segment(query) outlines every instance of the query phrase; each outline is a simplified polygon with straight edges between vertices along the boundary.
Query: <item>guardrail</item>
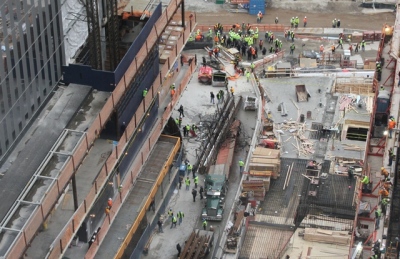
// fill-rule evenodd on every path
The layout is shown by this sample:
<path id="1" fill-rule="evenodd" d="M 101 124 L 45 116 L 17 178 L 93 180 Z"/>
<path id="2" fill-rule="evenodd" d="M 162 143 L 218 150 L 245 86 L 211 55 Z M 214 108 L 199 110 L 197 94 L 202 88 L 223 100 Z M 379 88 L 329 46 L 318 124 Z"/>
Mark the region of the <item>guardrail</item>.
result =
<path id="1" fill-rule="evenodd" d="M 162 118 L 158 119 L 155 124 L 156 125 L 148 140 L 148 144 L 144 144 L 140 152 L 140 156 L 137 156 L 131 167 L 130 175 L 123 180 L 121 195 L 125 200 L 130 188 L 135 181 L 141 168 L 149 156 L 152 149 L 172 113 L 172 109 L 174 105 L 179 99 L 180 94 L 183 92 L 192 75 L 192 74 L 196 66 L 192 63 L 184 78 L 176 89 L 176 94 L 169 104 L 168 107 L 163 114 Z M 105 220 L 102 225 L 99 233 L 97 234 L 96 243 L 92 244 L 85 257 L 86 258 L 93 258 L 95 255 L 105 236 L 113 221 L 122 203 L 119 201 L 114 203 L 109 215 L 109 220 Z M 129 243 L 126 237 L 117 255 L 118 256 L 123 256 L 123 251 Z M 147 208 L 152 200 L 147 199 L 143 206 L 143 208 Z M 141 220 L 137 220 L 132 228 L 136 231 L 137 227 Z M 143 218 L 145 211 L 145 209 L 138 214 L 138 218 Z"/>

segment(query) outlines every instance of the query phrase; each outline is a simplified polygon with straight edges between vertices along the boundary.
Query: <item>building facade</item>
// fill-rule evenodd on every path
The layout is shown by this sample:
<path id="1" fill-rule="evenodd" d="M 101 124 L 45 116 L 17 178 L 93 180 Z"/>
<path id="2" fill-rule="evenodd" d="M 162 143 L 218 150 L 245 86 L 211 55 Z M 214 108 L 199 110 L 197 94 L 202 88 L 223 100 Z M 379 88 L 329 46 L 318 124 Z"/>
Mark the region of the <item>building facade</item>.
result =
<path id="1" fill-rule="evenodd" d="M 64 63 L 63 31 L 60 0 L 36 0 L 32 1 L 22 0 L 6 0 L 0 2 L 0 39 L 2 60 L 0 66 L 0 163 L 35 116 L 50 94 L 57 85 L 62 75 L 61 68 Z"/>

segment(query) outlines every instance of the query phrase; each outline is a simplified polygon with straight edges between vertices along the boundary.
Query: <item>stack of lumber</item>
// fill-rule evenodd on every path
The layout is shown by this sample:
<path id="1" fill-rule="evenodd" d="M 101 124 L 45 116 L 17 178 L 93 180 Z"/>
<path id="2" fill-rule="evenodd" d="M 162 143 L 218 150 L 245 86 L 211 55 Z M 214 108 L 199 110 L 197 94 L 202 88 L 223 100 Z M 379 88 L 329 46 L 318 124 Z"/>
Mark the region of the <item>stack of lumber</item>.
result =
<path id="1" fill-rule="evenodd" d="M 246 181 L 242 181 L 242 191 L 248 193 L 248 197 L 252 197 L 256 200 L 259 201 L 263 201 L 265 196 L 266 190 L 264 186 L 264 182 L 261 180 L 244 180 Z"/>
<path id="2" fill-rule="evenodd" d="M 250 170 L 249 174 L 254 177 L 259 177 L 263 178 L 263 177 L 267 178 L 272 177 L 272 179 L 276 179 L 279 177 L 280 167 L 280 150 L 264 148 L 262 147 L 256 147 L 251 158 L 249 166 L 249 170 Z"/>
<path id="3" fill-rule="evenodd" d="M 304 235 L 304 240 L 313 242 L 317 242 L 333 244 L 342 245 L 346 245 L 350 244 L 351 236 L 348 231 L 336 231 L 320 229 L 310 228 L 305 228 Z"/>

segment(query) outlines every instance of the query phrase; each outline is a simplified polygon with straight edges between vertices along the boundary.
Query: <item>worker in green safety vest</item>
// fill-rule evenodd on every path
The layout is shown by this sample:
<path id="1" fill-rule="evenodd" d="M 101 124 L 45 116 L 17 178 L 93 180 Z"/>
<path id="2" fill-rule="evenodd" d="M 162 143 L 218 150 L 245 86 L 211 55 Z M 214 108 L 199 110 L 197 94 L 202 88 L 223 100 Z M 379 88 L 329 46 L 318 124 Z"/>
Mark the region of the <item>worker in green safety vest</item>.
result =
<path id="1" fill-rule="evenodd" d="M 207 222 L 204 218 L 202 225 L 204 230 L 208 229 L 207 228 Z"/>
<path id="2" fill-rule="evenodd" d="M 243 160 L 239 160 L 239 163 L 240 173 L 243 173 L 244 168 L 244 164 Z"/>
<path id="3" fill-rule="evenodd" d="M 147 88 L 145 88 L 142 92 L 142 96 L 145 97 L 146 96 L 148 92 Z"/>
<path id="4" fill-rule="evenodd" d="M 369 184 L 369 177 L 365 175 L 361 182 L 363 184 Z"/>

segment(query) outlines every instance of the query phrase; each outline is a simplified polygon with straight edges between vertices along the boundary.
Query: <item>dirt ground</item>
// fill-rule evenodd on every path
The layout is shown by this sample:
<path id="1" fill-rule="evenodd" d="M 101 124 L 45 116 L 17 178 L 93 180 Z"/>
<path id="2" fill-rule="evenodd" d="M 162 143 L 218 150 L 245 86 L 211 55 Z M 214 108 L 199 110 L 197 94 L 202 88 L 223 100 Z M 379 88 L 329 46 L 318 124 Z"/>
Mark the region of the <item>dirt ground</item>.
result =
<path id="1" fill-rule="evenodd" d="M 339 15 L 328 13 L 307 13 L 282 9 L 269 9 L 267 15 L 264 16 L 262 23 L 269 24 L 273 24 L 276 16 L 278 18 L 280 24 L 290 25 L 290 18 L 298 16 L 302 22 L 302 20 L 306 15 L 308 20 L 307 27 L 331 27 L 332 20 L 336 18 L 341 20 L 341 27 L 346 28 L 365 30 L 380 30 L 385 23 L 392 25 L 394 24 L 395 17 L 393 13 L 365 14 L 343 14 Z M 224 24 L 248 22 L 252 23 L 256 23 L 256 17 L 245 13 L 231 13 L 225 11 L 222 16 L 221 13 L 196 13 L 198 24 L 203 25 L 212 25 L 218 22 Z"/>

